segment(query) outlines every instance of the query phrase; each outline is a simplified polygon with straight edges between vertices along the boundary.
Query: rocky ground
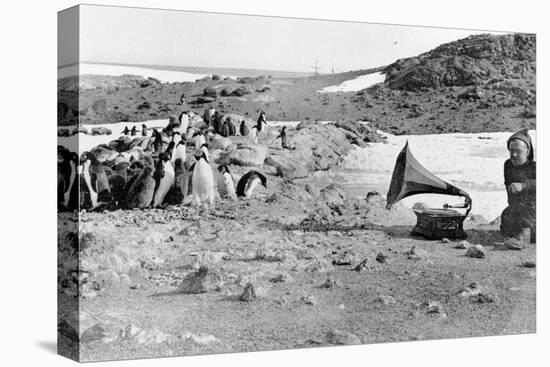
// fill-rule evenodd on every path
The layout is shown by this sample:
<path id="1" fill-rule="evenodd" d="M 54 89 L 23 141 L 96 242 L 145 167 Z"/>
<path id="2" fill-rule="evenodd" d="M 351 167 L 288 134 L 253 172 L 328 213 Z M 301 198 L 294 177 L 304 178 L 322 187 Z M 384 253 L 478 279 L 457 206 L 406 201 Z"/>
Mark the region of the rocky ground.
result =
<path id="1" fill-rule="evenodd" d="M 519 252 L 501 251 L 494 244 L 501 240 L 495 226 L 483 224 L 479 218 L 467 220 L 469 241 L 429 241 L 409 235 L 415 220 L 413 212 L 399 205 L 386 212 L 379 196 L 363 199 L 351 199 L 335 185 L 317 192 L 309 187 L 303 188 L 281 179 L 249 201 L 221 202 L 210 212 L 188 207 L 157 210 L 80 213 L 80 249 L 69 226 L 60 231 L 61 258 L 59 271 L 62 290 L 60 307 L 73 305 L 80 292 L 80 326 L 69 308 L 62 312 L 60 327 L 62 345 L 69 347 L 77 340 L 81 340 L 80 359 L 93 360 L 248 351 L 320 346 L 523 333 L 535 332 L 535 245 Z M 69 261 L 78 251 L 80 264 Z"/>

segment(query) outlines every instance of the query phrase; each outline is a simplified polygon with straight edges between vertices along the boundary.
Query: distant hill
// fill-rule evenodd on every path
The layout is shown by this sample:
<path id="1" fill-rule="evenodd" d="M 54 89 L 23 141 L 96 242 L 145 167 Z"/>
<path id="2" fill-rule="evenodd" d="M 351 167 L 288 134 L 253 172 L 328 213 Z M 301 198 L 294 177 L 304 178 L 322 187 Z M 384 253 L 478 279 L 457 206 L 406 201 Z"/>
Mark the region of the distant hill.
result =
<path id="1" fill-rule="evenodd" d="M 497 35 L 478 35 L 442 45 L 416 57 L 401 59 L 389 65 L 378 68 L 334 74 L 285 77 L 263 74 L 252 77 L 242 77 L 236 80 L 217 77 L 207 77 L 195 82 L 177 83 L 162 83 L 142 78 L 100 77 L 82 78 L 81 87 L 86 83 L 89 89 L 81 89 L 79 101 L 75 103 L 74 90 L 60 90 L 58 107 L 60 124 L 72 124 L 78 116 L 81 123 L 98 123 L 124 121 L 136 121 L 165 118 L 190 109 L 198 113 L 211 106 L 223 112 L 242 114 L 255 118 L 260 110 L 264 110 L 270 120 L 296 121 L 309 120 L 366 120 L 376 127 L 395 134 L 421 134 L 451 132 L 472 132 L 511 131 L 523 127 L 536 128 L 536 48 L 535 35 L 527 34 Z M 385 82 L 357 92 L 318 93 L 319 89 L 375 72 L 386 73 Z M 186 68 L 189 73 L 200 71 Z M 220 68 L 218 75 L 225 75 Z"/>

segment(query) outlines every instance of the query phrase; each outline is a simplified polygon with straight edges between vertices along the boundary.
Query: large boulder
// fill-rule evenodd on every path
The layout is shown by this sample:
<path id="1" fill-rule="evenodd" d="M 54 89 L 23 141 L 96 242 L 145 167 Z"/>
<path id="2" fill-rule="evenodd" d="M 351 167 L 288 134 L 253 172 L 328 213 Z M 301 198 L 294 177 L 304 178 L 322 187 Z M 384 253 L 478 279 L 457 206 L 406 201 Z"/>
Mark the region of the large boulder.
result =
<path id="1" fill-rule="evenodd" d="M 291 178 L 299 178 L 306 177 L 313 171 L 326 170 L 337 165 L 350 150 L 356 145 L 365 146 L 367 142 L 384 140 L 374 130 L 366 125 L 351 121 L 337 124 L 323 124 L 308 121 L 300 124 L 294 129 L 287 127 L 286 133 L 291 149 L 271 149 L 265 163 L 275 169 L 279 176 Z"/>
<path id="2" fill-rule="evenodd" d="M 267 152 L 267 147 L 261 145 L 248 144 L 244 145 L 239 145 L 234 149 L 226 153 L 222 153 L 216 162 L 219 164 L 246 166 L 261 166 L 264 162 L 266 158 Z"/>

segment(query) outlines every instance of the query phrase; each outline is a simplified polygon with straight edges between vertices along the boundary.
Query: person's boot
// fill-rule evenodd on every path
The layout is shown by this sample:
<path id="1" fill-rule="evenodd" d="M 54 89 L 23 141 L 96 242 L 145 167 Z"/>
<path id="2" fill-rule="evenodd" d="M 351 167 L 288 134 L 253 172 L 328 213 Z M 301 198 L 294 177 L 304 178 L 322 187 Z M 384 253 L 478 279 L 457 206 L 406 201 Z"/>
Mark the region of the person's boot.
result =
<path id="1" fill-rule="evenodd" d="M 530 243 L 531 239 L 531 232 L 530 228 L 524 228 L 516 237 L 505 239 L 504 244 L 505 248 L 511 250 L 521 250 L 525 248 L 526 244 Z"/>

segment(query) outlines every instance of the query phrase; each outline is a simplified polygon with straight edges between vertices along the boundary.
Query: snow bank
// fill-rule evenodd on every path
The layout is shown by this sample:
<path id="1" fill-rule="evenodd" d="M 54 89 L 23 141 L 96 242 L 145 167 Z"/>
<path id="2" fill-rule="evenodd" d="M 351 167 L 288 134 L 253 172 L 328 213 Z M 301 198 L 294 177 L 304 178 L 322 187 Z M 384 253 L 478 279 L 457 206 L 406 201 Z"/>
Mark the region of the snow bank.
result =
<path id="1" fill-rule="evenodd" d="M 78 71 L 80 75 L 90 74 L 93 75 L 100 75 L 119 76 L 127 74 L 128 75 L 136 75 L 146 77 L 153 77 L 163 82 L 193 82 L 198 79 L 205 77 L 208 74 L 197 74 L 180 71 L 176 71 L 127 66 L 104 64 L 93 64 L 81 63 L 78 70 L 76 64 L 58 69 L 58 76 L 59 79 L 69 76 L 74 76 Z"/>
<path id="2" fill-rule="evenodd" d="M 380 72 L 369 74 L 360 76 L 354 79 L 346 81 L 336 86 L 329 86 L 317 91 L 317 92 L 321 93 L 342 92 L 354 92 L 359 91 L 363 89 L 368 88 L 376 84 L 381 83 L 385 81 L 385 75 Z"/>
<path id="3" fill-rule="evenodd" d="M 168 124 L 168 119 L 164 119 L 162 120 L 152 120 L 141 122 L 122 122 L 110 124 L 81 125 L 90 132 L 93 127 L 104 127 L 110 129 L 113 133 L 110 135 L 97 135 L 95 136 L 82 133 L 69 137 L 58 137 L 58 144 L 64 146 L 72 151 L 76 151 L 75 147 L 78 145 L 78 150 L 79 154 L 90 150 L 94 147 L 101 144 L 107 144 L 123 135 L 122 132 L 127 125 L 130 130 L 135 126 L 139 132 L 137 136 L 141 136 L 141 127 L 144 123 L 147 127 L 162 128 Z M 68 130 L 73 130 L 77 126 L 67 126 Z"/>

